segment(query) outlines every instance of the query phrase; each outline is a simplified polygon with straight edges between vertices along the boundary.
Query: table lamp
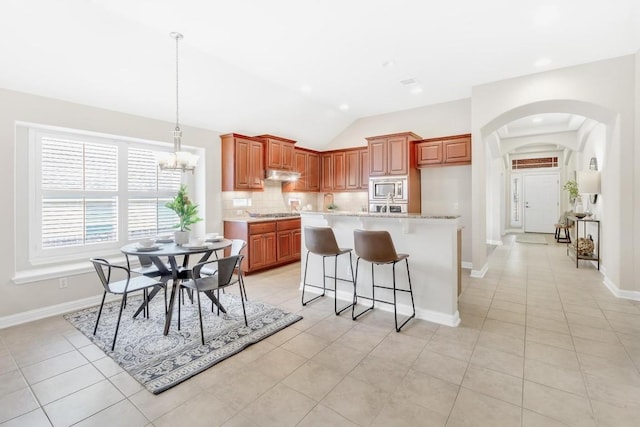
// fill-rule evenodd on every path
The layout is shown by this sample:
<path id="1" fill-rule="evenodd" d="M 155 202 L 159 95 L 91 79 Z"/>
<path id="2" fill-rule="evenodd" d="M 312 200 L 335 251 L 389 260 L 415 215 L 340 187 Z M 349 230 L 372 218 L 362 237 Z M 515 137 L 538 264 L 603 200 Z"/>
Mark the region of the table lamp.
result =
<path id="1" fill-rule="evenodd" d="M 590 207 L 590 203 L 596 204 L 597 198 L 597 194 L 600 194 L 601 190 L 601 186 L 600 171 L 592 170 L 577 171 L 577 181 L 580 192 L 588 195 L 587 200 L 587 207 L 586 211 L 587 215 L 591 215 Z"/>

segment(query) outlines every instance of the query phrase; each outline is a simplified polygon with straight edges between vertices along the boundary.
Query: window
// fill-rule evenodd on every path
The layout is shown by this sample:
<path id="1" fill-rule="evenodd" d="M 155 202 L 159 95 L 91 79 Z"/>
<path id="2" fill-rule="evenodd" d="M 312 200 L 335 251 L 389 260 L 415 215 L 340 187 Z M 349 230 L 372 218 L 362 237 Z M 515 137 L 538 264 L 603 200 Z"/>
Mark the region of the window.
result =
<path id="1" fill-rule="evenodd" d="M 88 246 L 94 254 L 96 249 L 116 249 L 132 240 L 173 231 L 173 226 L 177 221 L 176 214 L 163 205 L 177 193 L 183 178 L 180 171 L 159 171 L 156 165 L 156 153 L 168 150 L 152 143 L 53 131 L 30 129 L 31 168 L 30 191 L 34 196 L 31 200 L 30 259 L 51 260 L 76 254 L 86 255 Z"/>
<path id="2" fill-rule="evenodd" d="M 519 169 L 542 168 L 553 168 L 558 167 L 558 157 L 546 157 L 542 158 L 516 159 L 512 159 L 512 169 L 515 170 Z"/>

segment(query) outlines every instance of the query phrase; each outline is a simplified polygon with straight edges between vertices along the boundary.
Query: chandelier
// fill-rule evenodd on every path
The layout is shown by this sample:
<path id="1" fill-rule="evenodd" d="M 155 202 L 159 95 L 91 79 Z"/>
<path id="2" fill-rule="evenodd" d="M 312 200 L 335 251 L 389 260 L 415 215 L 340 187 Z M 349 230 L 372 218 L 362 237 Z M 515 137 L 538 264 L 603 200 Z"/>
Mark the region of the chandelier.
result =
<path id="1" fill-rule="evenodd" d="M 181 146 L 181 140 L 182 132 L 179 125 L 179 105 L 178 52 L 178 43 L 184 36 L 180 33 L 171 31 L 170 35 L 176 42 L 176 124 L 173 133 L 174 153 L 160 153 L 157 160 L 160 170 L 174 170 L 189 171 L 193 172 L 198 161 L 198 156 L 186 151 L 182 151 Z"/>

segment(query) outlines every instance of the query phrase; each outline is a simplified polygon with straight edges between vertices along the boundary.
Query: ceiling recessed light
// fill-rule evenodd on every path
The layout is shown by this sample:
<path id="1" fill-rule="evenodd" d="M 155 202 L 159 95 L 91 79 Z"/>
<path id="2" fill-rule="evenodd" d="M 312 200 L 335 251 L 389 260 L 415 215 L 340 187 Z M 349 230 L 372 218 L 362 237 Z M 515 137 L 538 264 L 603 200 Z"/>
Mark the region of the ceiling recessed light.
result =
<path id="1" fill-rule="evenodd" d="M 347 111 L 349 109 L 349 105 L 345 103 L 344 103 L 339 106 L 339 109 L 343 111 Z"/>
<path id="2" fill-rule="evenodd" d="M 543 118 L 541 117 L 536 117 L 532 119 L 532 122 L 535 123 L 539 123 L 543 121 Z"/>
<path id="3" fill-rule="evenodd" d="M 546 67 L 550 65 L 551 63 L 551 59 L 547 58 L 539 58 L 534 64 L 535 67 L 540 68 Z"/>
<path id="4" fill-rule="evenodd" d="M 417 84 L 417 80 L 414 78 L 408 78 L 400 81 L 401 84 L 407 86 L 415 84 Z"/>
<path id="5" fill-rule="evenodd" d="M 423 88 L 420 86 L 415 86 L 409 91 L 413 94 L 419 94 L 423 92 Z"/>

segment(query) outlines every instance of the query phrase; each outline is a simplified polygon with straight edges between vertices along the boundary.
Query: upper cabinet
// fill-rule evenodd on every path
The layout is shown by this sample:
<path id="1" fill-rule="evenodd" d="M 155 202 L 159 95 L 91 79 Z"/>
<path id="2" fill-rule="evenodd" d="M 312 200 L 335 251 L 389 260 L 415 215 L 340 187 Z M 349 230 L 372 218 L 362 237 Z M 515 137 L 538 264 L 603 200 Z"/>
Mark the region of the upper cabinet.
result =
<path id="1" fill-rule="evenodd" d="M 353 149 L 339 150 L 321 153 L 321 191 L 325 192 L 348 191 L 354 191 L 363 190 L 368 187 L 368 148 L 357 148 Z"/>
<path id="2" fill-rule="evenodd" d="M 362 190 L 368 188 L 369 170 L 369 153 L 368 148 L 362 148 L 358 149 L 352 149 L 345 152 L 346 188 L 348 190 Z"/>
<path id="3" fill-rule="evenodd" d="M 369 175 L 374 176 L 397 175 L 409 175 L 409 170 L 416 167 L 415 152 L 413 148 L 413 141 L 420 140 L 421 137 L 411 132 L 402 133 L 378 136 L 366 138 L 368 142 L 369 166 Z"/>
<path id="4" fill-rule="evenodd" d="M 425 167 L 451 165 L 466 165 L 471 164 L 471 134 L 465 134 L 459 135 L 421 140 L 416 143 L 416 149 L 417 163 L 418 167 Z"/>
<path id="5" fill-rule="evenodd" d="M 265 165 L 266 169 L 286 170 L 290 171 L 294 170 L 294 147 L 295 141 L 271 135 L 259 135 L 258 137 L 264 142 L 265 152 Z"/>
<path id="6" fill-rule="evenodd" d="M 310 150 L 295 148 L 293 155 L 293 171 L 300 173 L 300 178 L 296 181 L 282 183 L 282 192 L 318 192 L 320 189 L 320 158 L 319 153 Z"/>
<path id="7" fill-rule="evenodd" d="M 264 175 L 263 156 L 263 142 L 258 138 L 233 133 L 231 134 L 221 135 L 222 152 L 222 191 L 234 191 L 263 190 L 263 179 Z"/>

